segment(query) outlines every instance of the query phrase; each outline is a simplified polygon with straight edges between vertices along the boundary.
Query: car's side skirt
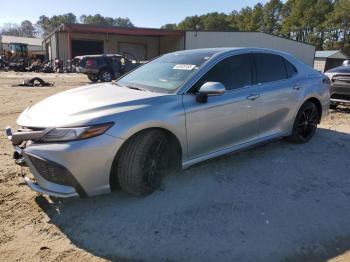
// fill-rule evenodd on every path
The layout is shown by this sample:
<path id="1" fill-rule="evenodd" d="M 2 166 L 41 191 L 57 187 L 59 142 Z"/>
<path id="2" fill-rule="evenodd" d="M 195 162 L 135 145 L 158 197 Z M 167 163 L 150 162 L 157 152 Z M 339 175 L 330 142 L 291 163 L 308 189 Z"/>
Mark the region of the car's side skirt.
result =
<path id="1" fill-rule="evenodd" d="M 284 133 L 280 132 L 266 137 L 261 137 L 248 142 L 237 145 L 232 146 L 218 150 L 206 155 L 201 156 L 197 158 L 191 159 L 183 162 L 182 165 L 182 169 L 186 169 L 197 163 L 214 158 L 227 154 L 235 152 L 243 151 L 256 146 L 277 140 L 281 139 L 281 138 L 286 136 L 289 135 Z"/>

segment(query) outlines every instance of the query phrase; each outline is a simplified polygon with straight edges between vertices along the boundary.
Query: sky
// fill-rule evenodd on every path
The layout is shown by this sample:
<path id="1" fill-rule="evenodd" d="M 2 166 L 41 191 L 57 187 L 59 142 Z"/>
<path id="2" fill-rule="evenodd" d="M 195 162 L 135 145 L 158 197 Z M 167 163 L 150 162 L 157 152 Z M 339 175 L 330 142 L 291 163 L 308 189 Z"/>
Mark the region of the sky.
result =
<path id="1" fill-rule="evenodd" d="M 204 14 L 210 12 L 221 12 L 228 13 L 234 10 L 238 10 L 245 6 L 249 6 L 253 7 L 258 2 L 264 3 L 268 0 L 247 0 L 243 1 L 237 0 L 176 0 L 170 1 L 162 0 L 100 0 L 96 1 L 88 0 L 54 0 L 56 1 L 42 0 L 15 0 L 14 3 L 8 0 L 0 0 L 0 27 L 5 23 L 19 23 L 24 20 L 29 20 L 35 23 L 41 15 L 49 16 L 71 12 L 78 17 L 83 14 L 94 14 L 98 13 L 104 16 L 117 17 L 129 17 L 136 27 L 151 27 L 158 28 L 167 23 L 178 23 L 187 16 Z"/>

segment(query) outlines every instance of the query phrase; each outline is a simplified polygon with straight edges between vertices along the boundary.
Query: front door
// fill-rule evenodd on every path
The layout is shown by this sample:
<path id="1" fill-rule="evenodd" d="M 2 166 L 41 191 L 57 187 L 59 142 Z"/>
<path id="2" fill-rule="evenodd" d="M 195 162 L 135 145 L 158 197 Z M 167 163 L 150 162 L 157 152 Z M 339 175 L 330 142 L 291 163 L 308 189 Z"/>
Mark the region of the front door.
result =
<path id="1" fill-rule="evenodd" d="M 203 76 L 195 85 L 189 93 L 183 95 L 183 100 L 186 116 L 186 125 L 188 145 L 188 155 L 189 159 L 194 159 L 217 151 L 248 142 L 256 138 L 258 134 L 258 122 L 257 118 L 260 107 L 257 90 L 259 86 L 252 86 L 252 78 L 250 58 L 248 54 L 242 54 L 227 58 L 218 63 Z M 196 91 L 206 82 L 220 82 L 225 85 L 227 90 L 223 95 L 217 96 L 209 96 L 207 103 L 200 103 L 196 101 Z"/>

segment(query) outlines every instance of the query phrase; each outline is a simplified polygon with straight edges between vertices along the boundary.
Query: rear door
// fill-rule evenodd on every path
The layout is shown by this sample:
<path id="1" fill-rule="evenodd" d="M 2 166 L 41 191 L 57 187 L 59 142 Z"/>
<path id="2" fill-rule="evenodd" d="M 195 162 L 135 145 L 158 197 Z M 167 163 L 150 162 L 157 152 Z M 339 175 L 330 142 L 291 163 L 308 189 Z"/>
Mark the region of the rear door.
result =
<path id="1" fill-rule="evenodd" d="M 242 54 L 227 58 L 218 63 L 211 69 L 192 87 L 191 91 L 183 96 L 183 103 L 185 108 L 189 158 L 194 159 L 221 150 L 253 140 L 258 134 L 258 125 L 257 118 L 259 106 L 259 101 L 254 98 L 256 92 L 257 86 L 252 86 L 252 72 L 250 54 Z M 224 84 L 226 88 L 226 92 L 222 95 L 218 96 L 209 96 L 207 103 L 197 103 L 195 94 L 205 82 L 220 82 Z"/>
<path id="2" fill-rule="evenodd" d="M 256 68 L 256 83 L 259 88 L 260 97 L 262 109 L 259 118 L 259 137 L 268 137 L 283 132 L 287 132 L 286 127 L 290 126 L 291 115 L 294 114 L 295 108 L 298 103 L 298 96 L 300 92 L 301 86 L 296 77 L 297 73 L 296 68 L 291 63 L 281 56 L 275 54 L 263 53 L 254 53 L 253 55 Z"/>

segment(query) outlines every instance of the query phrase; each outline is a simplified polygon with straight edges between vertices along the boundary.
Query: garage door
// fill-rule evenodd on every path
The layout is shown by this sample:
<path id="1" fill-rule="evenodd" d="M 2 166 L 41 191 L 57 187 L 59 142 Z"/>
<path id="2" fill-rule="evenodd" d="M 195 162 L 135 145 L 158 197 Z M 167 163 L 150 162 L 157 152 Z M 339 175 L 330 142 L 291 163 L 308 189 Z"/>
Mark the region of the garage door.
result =
<path id="1" fill-rule="evenodd" d="M 104 52 L 104 50 L 103 41 L 96 41 L 76 40 L 72 40 L 72 57 L 83 55 L 88 55 L 103 54 Z"/>
<path id="2" fill-rule="evenodd" d="M 126 55 L 126 57 L 130 56 L 137 60 L 144 61 L 142 60 L 146 60 L 146 44 L 125 43 L 124 43 L 119 43 L 119 47 L 118 49 L 120 54 Z"/>

